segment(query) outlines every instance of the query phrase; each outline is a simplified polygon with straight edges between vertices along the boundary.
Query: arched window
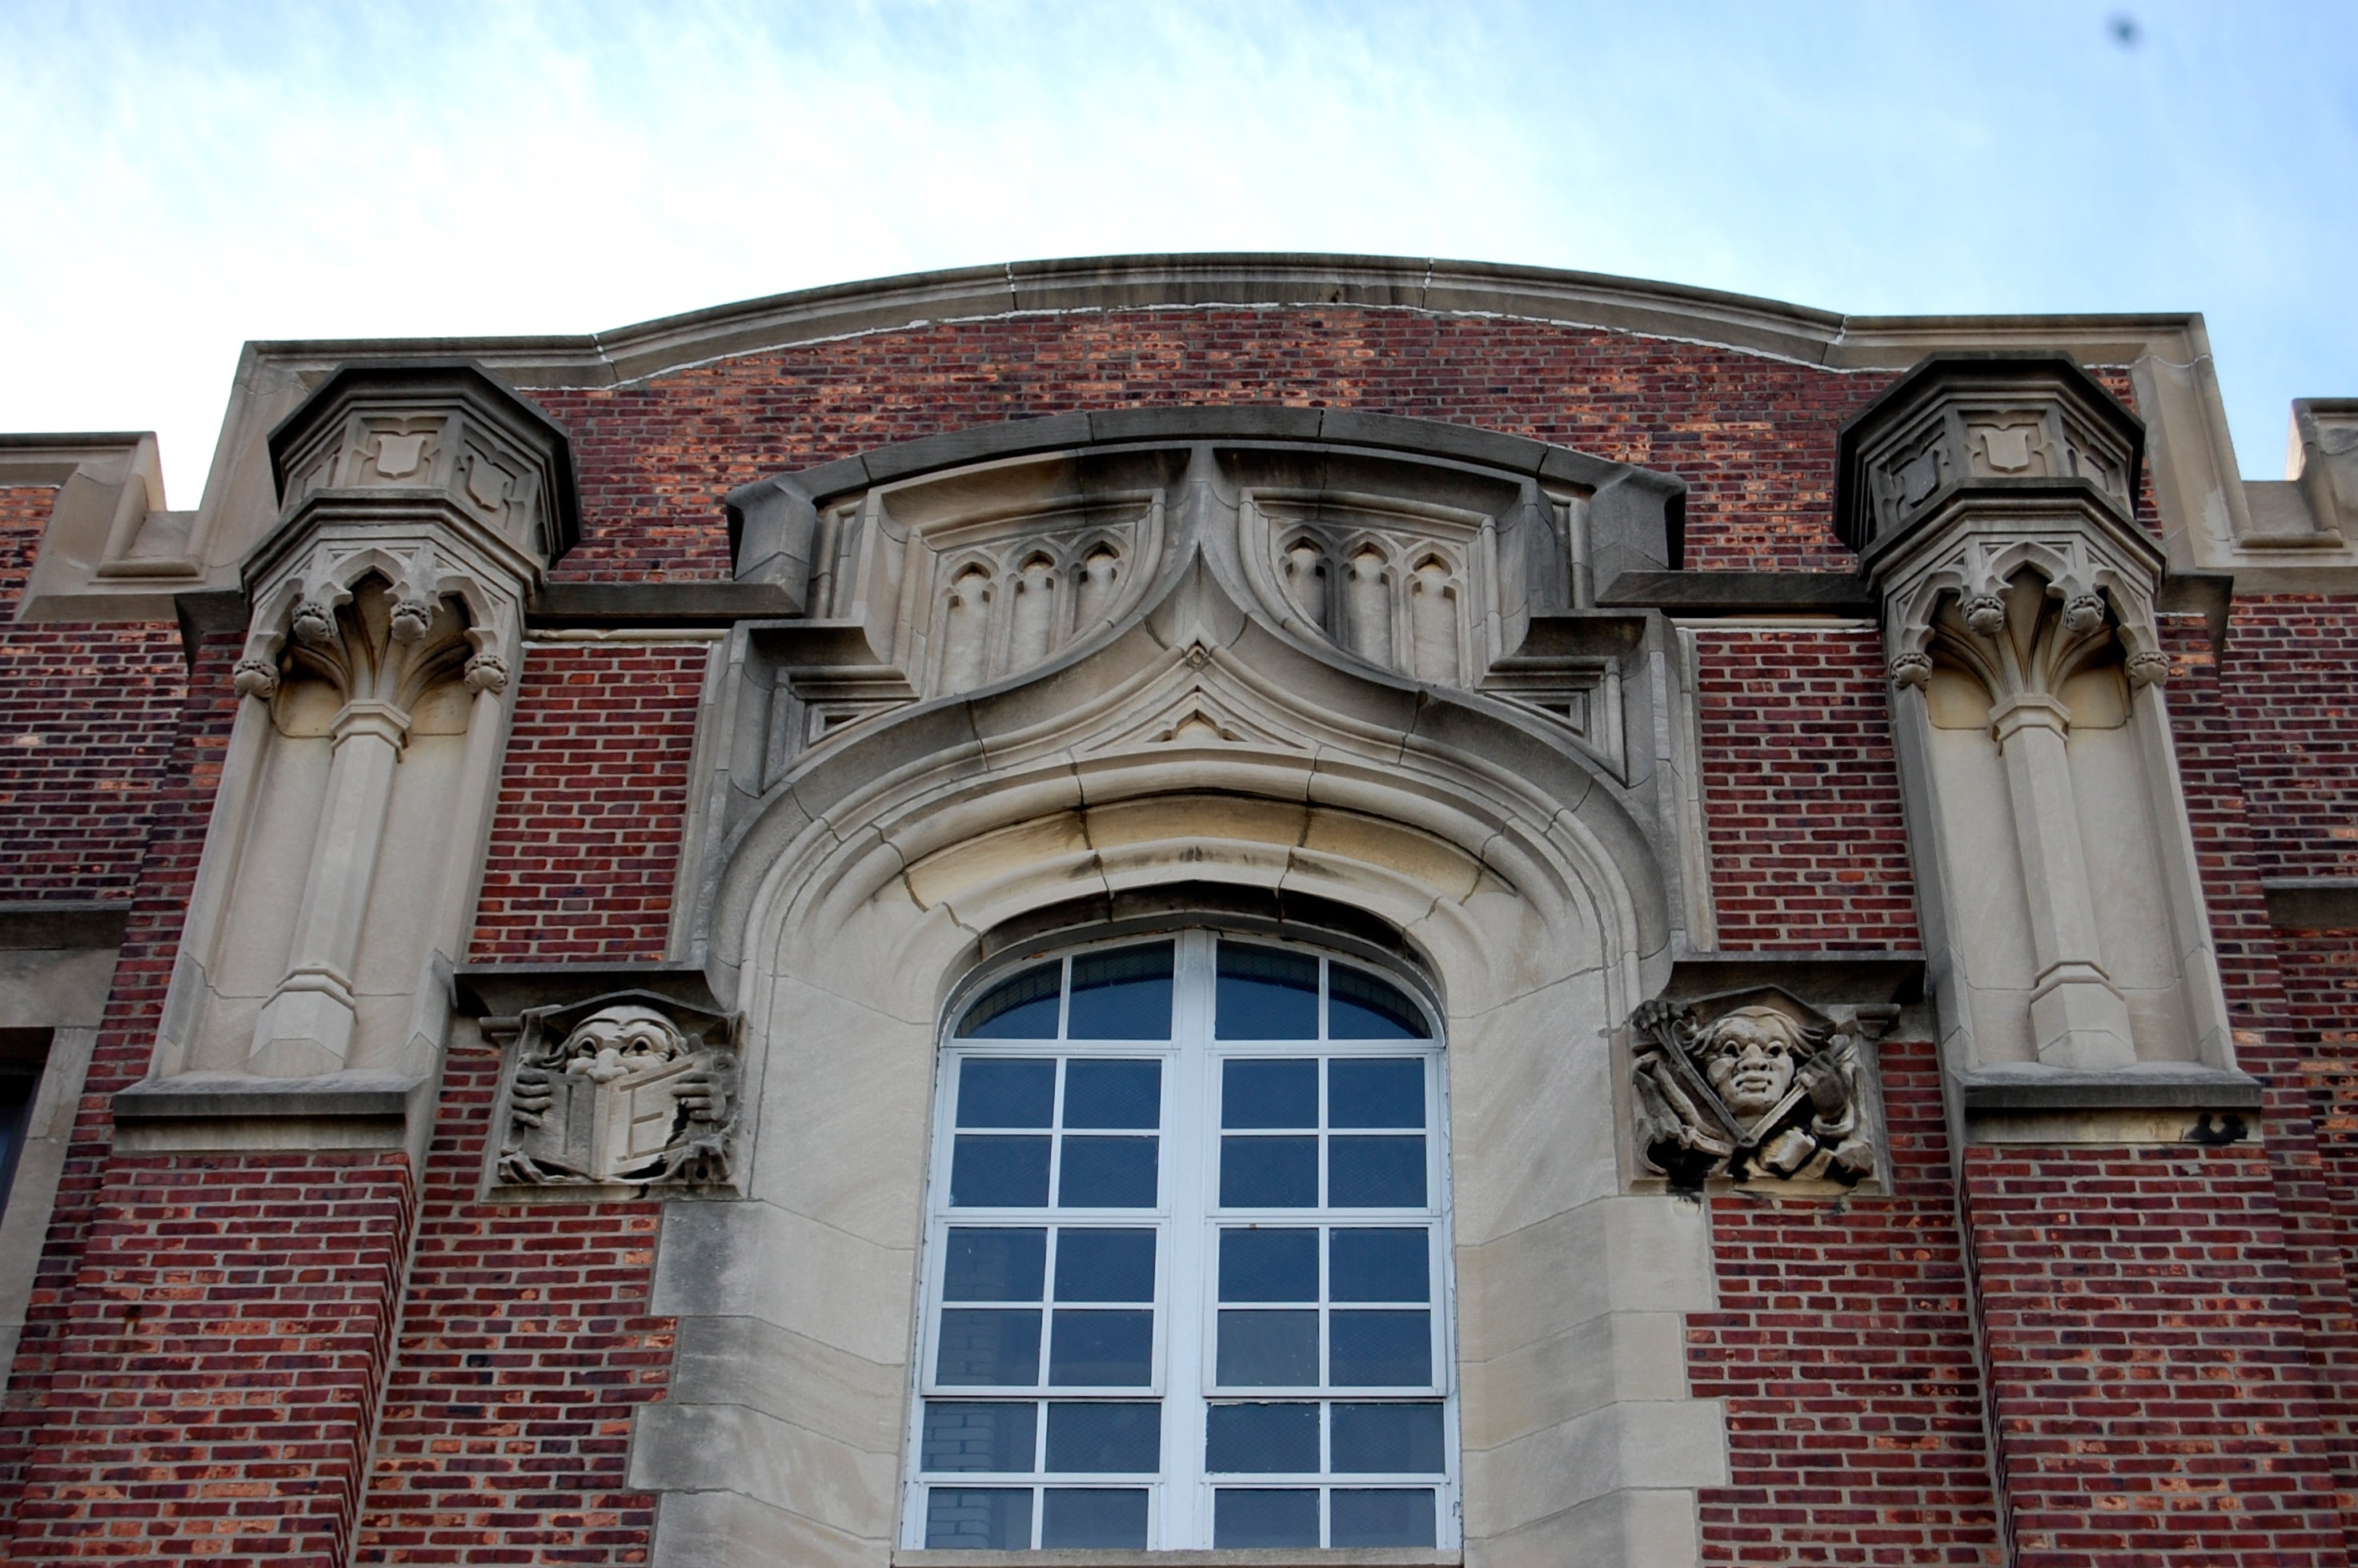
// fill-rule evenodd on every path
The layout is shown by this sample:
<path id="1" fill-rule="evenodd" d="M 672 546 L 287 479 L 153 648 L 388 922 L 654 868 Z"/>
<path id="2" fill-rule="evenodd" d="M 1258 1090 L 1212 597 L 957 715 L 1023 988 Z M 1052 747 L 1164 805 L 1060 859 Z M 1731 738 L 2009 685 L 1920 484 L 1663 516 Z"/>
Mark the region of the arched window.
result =
<path id="1" fill-rule="evenodd" d="M 903 1544 L 940 1549 L 1449 1546 L 1457 1541 L 1444 1060 L 1434 1013 L 1406 984 L 1369 963 L 1269 936 L 1194 930 L 1076 948 L 988 972 L 954 1004 L 941 1053 Z"/>

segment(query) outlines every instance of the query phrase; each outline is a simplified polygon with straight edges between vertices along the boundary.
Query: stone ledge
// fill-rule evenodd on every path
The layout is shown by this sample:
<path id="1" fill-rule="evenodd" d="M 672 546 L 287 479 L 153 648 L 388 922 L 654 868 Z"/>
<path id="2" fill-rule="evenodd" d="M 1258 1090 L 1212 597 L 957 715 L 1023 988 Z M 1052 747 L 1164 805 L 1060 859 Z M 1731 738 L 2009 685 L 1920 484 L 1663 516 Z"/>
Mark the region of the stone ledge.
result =
<path id="1" fill-rule="evenodd" d="M 2083 1073 L 2039 1068 L 2017 1072 L 1982 1070 L 1959 1076 L 1962 1102 L 1966 1111 L 2062 1111 L 2131 1109 L 2257 1110 L 2262 1104 L 2263 1087 L 2258 1081 L 2240 1072 L 2191 1067 L 2132 1069 L 2115 1073 Z"/>
<path id="2" fill-rule="evenodd" d="M 120 947 L 130 907 L 129 901 L 29 901 L 0 903 L 0 950 L 58 950 Z"/>
<path id="3" fill-rule="evenodd" d="M 773 583 L 717 580 L 704 581 L 608 583 L 556 583 L 544 586 L 527 607 L 525 618 L 528 628 L 687 628 L 733 625 L 738 621 L 794 616 L 800 608 L 790 594 Z"/>
<path id="4" fill-rule="evenodd" d="M 1679 615 L 1733 616 L 1754 614 L 1806 614 L 1872 620 L 1880 613 L 1881 602 L 1869 583 L 1853 574 L 1832 572 L 1644 570 L 1622 572 L 1598 591 L 1599 607 L 1647 608 Z"/>
<path id="5" fill-rule="evenodd" d="M 1157 1551 L 1057 1550 L 998 1551 L 965 1550 L 899 1550 L 892 1554 L 892 1568 L 1451 1568 L 1465 1562 L 1462 1551 L 1412 1548 L 1247 1549 Z"/>
<path id="6" fill-rule="evenodd" d="M 2262 878 L 2261 885 L 2272 925 L 2279 929 L 2306 930 L 2358 929 L 2358 877 L 2323 877 L 2316 878 Z"/>
<path id="7" fill-rule="evenodd" d="M 676 963 L 590 965 L 468 965 L 452 971 L 453 1001 L 460 1014 L 479 1020 L 513 1019 L 531 1008 L 566 1005 L 606 994 L 632 990 L 645 991 L 706 1010 L 721 1011 L 706 971 L 699 966 Z"/>
<path id="8" fill-rule="evenodd" d="M 1922 1000 L 1925 957 L 1918 952 L 1823 950 L 1694 951 L 1676 957 L 1664 998 L 1673 1000 L 1685 1000 L 1761 986 L 1778 986 L 1812 1007 L 1891 1003 L 1905 1005 Z"/>
<path id="9" fill-rule="evenodd" d="M 146 1080 L 115 1093 L 111 1102 L 118 1150 L 130 1153 L 250 1151 L 387 1150 L 409 1147 L 414 1124 L 430 1116 L 431 1085 L 428 1079 L 387 1073 L 356 1073 L 277 1080 L 232 1073 L 203 1073 Z"/>

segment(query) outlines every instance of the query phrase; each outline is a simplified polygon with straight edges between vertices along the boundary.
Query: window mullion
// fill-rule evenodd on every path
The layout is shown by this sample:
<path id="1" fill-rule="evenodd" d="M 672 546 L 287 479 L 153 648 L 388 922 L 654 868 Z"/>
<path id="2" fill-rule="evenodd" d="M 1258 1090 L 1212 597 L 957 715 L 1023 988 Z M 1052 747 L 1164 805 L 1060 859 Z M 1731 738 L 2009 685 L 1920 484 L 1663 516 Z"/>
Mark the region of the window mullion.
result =
<path id="1" fill-rule="evenodd" d="M 1161 1283 L 1167 1359 L 1163 1392 L 1163 1482 L 1158 1529 L 1161 1546 L 1176 1550 L 1208 1545 L 1210 1530 L 1203 1477 L 1205 1350 L 1208 1331 L 1209 1267 L 1206 1252 L 1209 1153 L 1217 1144 L 1209 1119 L 1217 1085 L 1207 1076 L 1211 1030 L 1212 944 L 1208 932 L 1188 932 L 1179 952 L 1174 987 L 1173 1081 L 1166 1101 L 1168 1200 L 1167 1262 Z"/>

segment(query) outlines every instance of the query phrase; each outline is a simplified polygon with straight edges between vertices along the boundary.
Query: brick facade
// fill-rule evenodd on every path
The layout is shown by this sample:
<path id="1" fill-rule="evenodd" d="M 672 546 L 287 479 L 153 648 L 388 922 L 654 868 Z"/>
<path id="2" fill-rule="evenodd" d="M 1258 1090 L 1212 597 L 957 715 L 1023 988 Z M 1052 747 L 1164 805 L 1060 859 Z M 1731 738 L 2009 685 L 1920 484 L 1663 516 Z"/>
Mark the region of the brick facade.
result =
<path id="1" fill-rule="evenodd" d="M 1908 1029 L 1879 1045 L 1888 1161 L 1879 1187 L 1844 1196 L 1715 1193 L 1706 1200 L 1714 1304 L 1684 1321 L 1687 1393 L 1724 1409 L 1728 1479 L 1696 1495 L 1700 1559 L 1711 1564 L 2343 1565 L 2358 1549 L 2358 932 L 2272 925 L 2264 878 L 2358 876 L 2358 605 L 2348 596 L 2237 593 L 2223 652 L 2193 613 L 2164 614 L 2172 734 L 2240 1065 L 2263 1082 L 2262 1136 L 2211 1146 L 1963 1142 L 1930 1033 Z M 242 641 L 156 623 L 0 625 L 0 903 L 128 900 L 127 930 L 0 1422 L 0 1532 L 12 1562 L 647 1563 L 659 1499 L 630 1484 L 633 1414 L 668 1394 L 676 1322 L 654 1311 L 663 1205 L 610 1197 L 517 1203 L 488 1185 L 504 1033 L 460 1022 L 442 1054 L 420 1164 L 404 1149 L 146 1152 L 116 1145 L 112 1096 L 146 1077 L 238 704 L 229 683 Z M 869 330 L 728 355 L 613 386 L 527 385 L 571 438 L 583 538 L 551 573 L 563 584 L 704 583 L 732 569 L 719 496 L 734 485 L 919 436 L 1074 410 L 1234 404 L 1346 407 L 1485 427 L 1682 479 L 1686 568 L 1852 574 L 1859 559 L 1833 535 L 1836 433 L 1898 375 L 1537 319 L 1336 305 L 1049 311 Z M 1921 937 L 1882 629 L 1861 620 L 1743 617 L 1692 622 L 1699 794 L 1719 946 L 1737 954 L 1920 954 Z M 465 962 L 623 968 L 672 962 L 711 640 L 538 627 L 524 651 Z M 0 606 L 20 594 L 55 491 L 0 488 Z"/>

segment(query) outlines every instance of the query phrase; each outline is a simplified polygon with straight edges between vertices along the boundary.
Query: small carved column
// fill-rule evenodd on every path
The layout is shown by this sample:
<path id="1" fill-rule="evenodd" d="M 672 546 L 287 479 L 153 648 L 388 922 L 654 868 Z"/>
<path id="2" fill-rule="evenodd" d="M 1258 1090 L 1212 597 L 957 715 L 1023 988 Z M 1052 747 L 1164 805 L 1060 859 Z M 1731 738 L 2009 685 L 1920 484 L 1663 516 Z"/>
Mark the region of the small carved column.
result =
<path id="1" fill-rule="evenodd" d="M 2233 1055 L 2158 683 L 2169 674 L 2154 615 L 2164 557 L 2134 513 L 2142 428 L 2100 385 L 2063 356 L 1933 357 L 1844 428 L 1838 526 L 1883 596 L 1897 741 L 1931 968 L 1951 1068 L 1966 1076 L 2046 1069 L 2078 1075 L 2172 1064 L 2188 1074 L 2233 1074 Z"/>
<path id="2" fill-rule="evenodd" d="M 271 449 L 285 503 L 279 525 L 245 566 L 253 616 L 234 679 L 243 702 L 157 1054 L 158 1078 L 191 1072 L 281 1081 L 359 1073 L 406 1083 L 431 1070 L 447 1019 L 447 975 L 467 929 L 505 737 L 510 670 L 520 649 L 523 601 L 576 531 L 564 436 L 514 394 L 471 367 L 438 364 L 345 369 L 319 389 L 275 432 Z"/>

